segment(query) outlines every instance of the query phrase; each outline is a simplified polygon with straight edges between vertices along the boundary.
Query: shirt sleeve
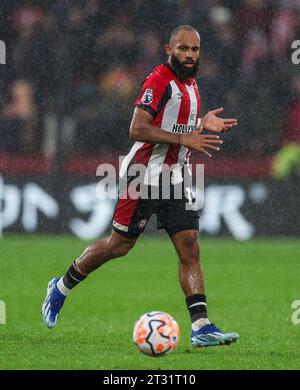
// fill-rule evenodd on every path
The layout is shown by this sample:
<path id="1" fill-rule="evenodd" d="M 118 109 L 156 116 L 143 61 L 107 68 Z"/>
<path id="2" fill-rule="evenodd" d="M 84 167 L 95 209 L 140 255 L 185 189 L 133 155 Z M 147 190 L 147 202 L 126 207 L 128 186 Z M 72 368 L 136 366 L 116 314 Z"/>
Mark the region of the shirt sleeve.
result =
<path id="1" fill-rule="evenodd" d="M 138 98 L 135 103 L 135 107 L 142 109 L 149 113 L 155 118 L 159 113 L 170 97 L 170 85 L 165 82 L 162 82 L 161 78 L 156 77 L 152 74 L 144 81 L 141 92 Z"/>

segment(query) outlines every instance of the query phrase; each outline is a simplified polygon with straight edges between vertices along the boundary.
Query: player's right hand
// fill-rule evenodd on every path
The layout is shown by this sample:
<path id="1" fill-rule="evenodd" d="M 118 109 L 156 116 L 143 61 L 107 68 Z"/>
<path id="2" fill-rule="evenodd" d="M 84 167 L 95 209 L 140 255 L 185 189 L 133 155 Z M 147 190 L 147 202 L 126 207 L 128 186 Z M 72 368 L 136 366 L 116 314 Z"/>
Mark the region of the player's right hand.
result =
<path id="1" fill-rule="evenodd" d="M 207 149 L 211 149 L 217 151 L 221 150 L 220 149 L 219 145 L 223 144 L 223 141 L 219 139 L 219 136 L 215 135 L 206 135 L 200 134 L 202 130 L 197 130 L 187 134 L 181 134 L 180 140 L 180 144 L 185 146 L 193 150 L 198 151 L 205 154 L 210 157 L 212 157 L 212 156 Z"/>

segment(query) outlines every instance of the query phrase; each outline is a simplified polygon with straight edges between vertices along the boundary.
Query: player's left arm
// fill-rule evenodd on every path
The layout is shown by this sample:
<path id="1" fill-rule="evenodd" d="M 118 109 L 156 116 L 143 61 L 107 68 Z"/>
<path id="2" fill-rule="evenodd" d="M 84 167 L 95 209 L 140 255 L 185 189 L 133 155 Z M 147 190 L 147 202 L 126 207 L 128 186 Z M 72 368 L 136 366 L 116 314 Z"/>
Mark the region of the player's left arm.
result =
<path id="1" fill-rule="evenodd" d="M 199 127 L 202 132 L 203 129 L 219 133 L 223 133 L 227 132 L 232 128 L 236 126 L 237 126 L 237 119 L 233 118 L 226 118 L 226 119 L 218 117 L 218 113 L 219 114 L 224 111 L 224 108 L 218 108 L 218 109 L 210 111 L 202 118 L 201 119 L 200 125 Z"/>

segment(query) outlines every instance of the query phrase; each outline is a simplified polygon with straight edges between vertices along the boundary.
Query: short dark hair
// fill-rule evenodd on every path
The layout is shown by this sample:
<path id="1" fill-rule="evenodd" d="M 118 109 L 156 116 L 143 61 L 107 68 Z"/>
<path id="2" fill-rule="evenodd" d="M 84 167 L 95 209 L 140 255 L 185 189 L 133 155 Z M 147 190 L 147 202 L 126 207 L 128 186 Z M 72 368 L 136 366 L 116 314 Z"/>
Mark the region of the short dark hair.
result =
<path id="1" fill-rule="evenodd" d="M 185 30 L 194 32 L 198 34 L 199 35 L 198 31 L 193 27 L 189 25 L 180 25 L 172 30 L 170 36 L 169 40 L 170 44 L 171 44 L 177 35 L 181 30 Z"/>

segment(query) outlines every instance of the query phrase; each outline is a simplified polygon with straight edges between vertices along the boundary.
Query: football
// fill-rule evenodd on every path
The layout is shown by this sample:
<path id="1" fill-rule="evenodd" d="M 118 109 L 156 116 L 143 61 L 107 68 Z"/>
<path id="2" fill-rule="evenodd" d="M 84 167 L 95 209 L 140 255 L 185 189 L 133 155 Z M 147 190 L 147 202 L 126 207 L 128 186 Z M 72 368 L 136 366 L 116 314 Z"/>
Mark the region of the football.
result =
<path id="1" fill-rule="evenodd" d="M 155 357 L 162 356 L 174 350 L 178 346 L 180 330 L 177 323 L 172 316 L 164 312 L 158 311 L 152 311 L 141 316 L 135 324 L 133 335 L 133 341 L 141 352 L 149 356 Z"/>

